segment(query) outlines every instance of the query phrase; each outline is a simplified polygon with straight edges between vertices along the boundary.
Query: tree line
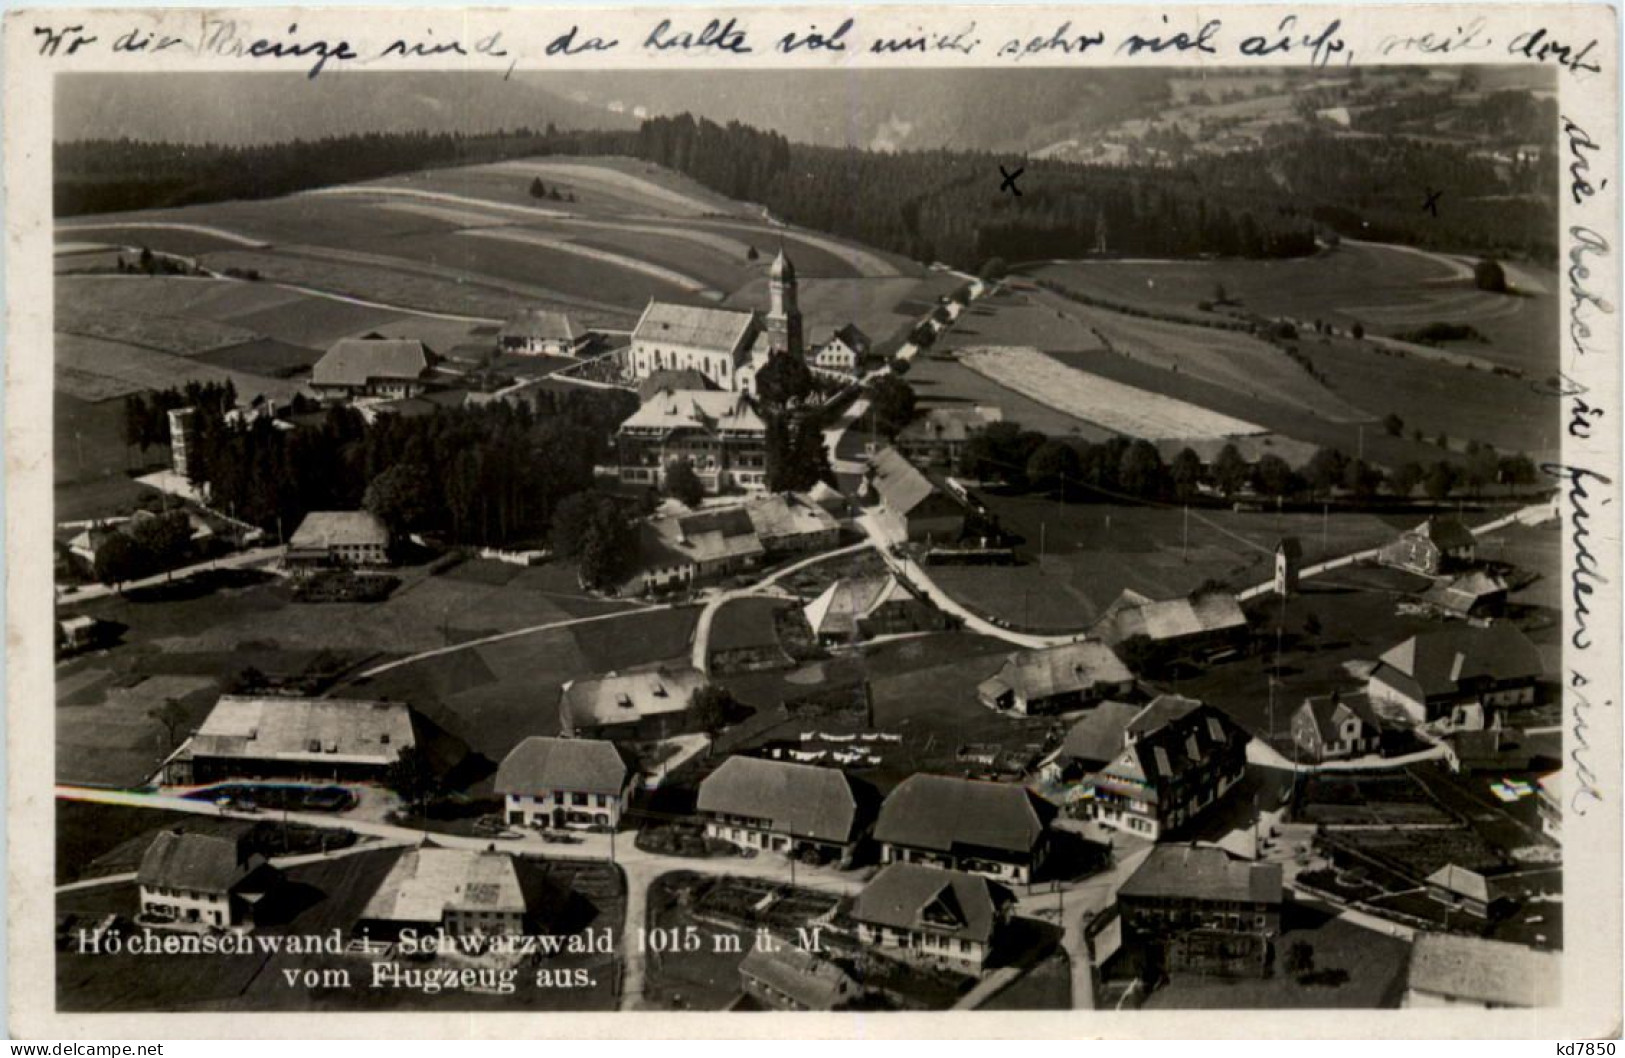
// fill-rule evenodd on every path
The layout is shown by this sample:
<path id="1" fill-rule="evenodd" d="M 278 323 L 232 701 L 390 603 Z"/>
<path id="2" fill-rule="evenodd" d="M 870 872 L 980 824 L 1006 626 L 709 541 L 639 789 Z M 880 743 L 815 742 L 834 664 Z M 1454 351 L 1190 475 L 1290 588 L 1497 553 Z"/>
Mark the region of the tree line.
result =
<path id="1" fill-rule="evenodd" d="M 285 538 L 310 510 L 370 509 L 396 532 L 430 531 L 457 545 L 505 545 L 546 534 L 555 511 L 566 497 L 592 488 L 594 466 L 608 454 L 612 431 L 635 407 L 635 396 L 619 391 L 540 391 L 531 402 L 440 409 L 428 417 L 382 416 L 370 427 L 354 409 L 336 406 L 304 414 L 297 429 L 287 430 L 262 417 L 248 423 L 226 421 L 230 403 L 196 398 L 206 394 L 171 390 L 126 400 L 126 423 L 162 431 L 162 441 L 169 441 L 167 417 L 159 424 L 153 409 L 186 406 L 197 408 L 188 471 L 196 483 L 207 485 L 212 506 Z"/>
<path id="2" fill-rule="evenodd" d="M 538 155 L 621 155 L 661 164 L 733 199 L 762 205 L 787 222 L 837 234 L 924 262 L 941 261 L 972 271 L 995 255 L 1014 262 L 1097 253 L 1169 256 L 1290 257 L 1314 253 L 1318 240 L 1344 235 L 1475 253 L 1550 259 L 1555 255 L 1555 205 L 1527 165 L 1502 166 L 1471 145 L 1381 132 L 1357 140 L 1307 124 L 1274 126 L 1260 146 L 1185 156 L 1180 163 L 1089 164 L 1027 158 L 1019 198 L 999 189 L 999 155 L 948 149 L 894 152 L 806 145 L 738 122 L 722 124 L 685 114 L 647 119 L 637 130 L 520 129 L 472 136 L 450 133 L 377 133 L 250 147 L 97 140 L 56 145 L 56 212 L 62 216 L 274 195 L 430 168 Z M 1420 210 L 1419 188 L 1471 188 L 1451 198 L 1437 217 Z"/>
<path id="3" fill-rule="evenodd" d="M 1427 465 L 1411 462 L 1389 470 L 1325 446 L 1298 467 L 1270 452 L 1250 462 L 1233 442 L 1224 445 L 1208 466 L 1194 449 L 1185 446 L 1168 461 L 1151 441 L 1116 436 L 1101 442 L 1053 437 L 1006 422 L 990 424 L 967 440 L 959 457 L 958 472 L 971 479 L 1002 482 L 1015 489 L 1055 494 L 1066 500 L 1189 502 L 1212 494 L 1227 500 L 1246 494 L 1277 501 L 1324 500 L 1344 494 L 1361 503 L 1375 499 L 1385 490 L 1395 498 L 1409 498 L 1419 486 L 1431 500 L 1440 501 L 1464 491 L 1476 496 L 1491 485 L 1530 486 L 1539 480 L 1535 464 L 1526 454 L 1501 454 L 1489 446 L 1477 446 L 1462 465 L 1443 459 Z"/>

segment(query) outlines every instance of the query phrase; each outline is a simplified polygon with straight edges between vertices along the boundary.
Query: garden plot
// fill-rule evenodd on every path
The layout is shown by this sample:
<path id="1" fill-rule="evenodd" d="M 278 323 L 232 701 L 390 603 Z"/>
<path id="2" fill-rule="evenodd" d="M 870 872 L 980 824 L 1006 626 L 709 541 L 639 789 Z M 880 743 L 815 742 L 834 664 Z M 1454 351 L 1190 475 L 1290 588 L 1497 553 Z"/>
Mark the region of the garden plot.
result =
<path id="1" fill-rule="evenodd" d="M 1261 426 L 1213 412 L 1186 402 L 1074 370 L 1030 347 L 980 347 L 960 351 L 961 362 L 1000 384 L 1065 413 L 1133 438 L 1157 439 L 1171 437 L 1224 437 L 1265 432 Z"/>

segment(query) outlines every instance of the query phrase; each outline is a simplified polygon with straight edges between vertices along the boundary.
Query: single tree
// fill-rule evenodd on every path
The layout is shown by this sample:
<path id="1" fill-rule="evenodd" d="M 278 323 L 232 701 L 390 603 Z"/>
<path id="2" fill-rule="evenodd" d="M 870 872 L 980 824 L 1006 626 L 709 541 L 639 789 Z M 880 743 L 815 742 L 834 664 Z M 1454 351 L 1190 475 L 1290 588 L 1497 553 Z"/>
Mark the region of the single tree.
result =
<path id="1" fill-rule="evenodd" d="M 369 483 L 363 495 L 363 507 L 396 533 L 403 533 L 422 526 L 433 501 L 432 483 L 427 472 L 421 465 L 401 463 L 386 469 Z"/>
<path id="2" fill-rule="evenodd" d="M 1388 484 L 1394 495 L 1402 499 L 1409 498 L 1416 488 L 1426 478 L 1426 472 L 1420 464 L 1413 461 L 1401 465 L 1389 475 Z"/>
<path id="3" fill-rule="evenodd" d="M 175 749 L 180 743 L 183 730 L 189 719 L 186 709 L 182 705 L 178 698 L 166 698 L 161 704 L 151 707 L 147 712 L 148 718 L 155 721 L 164 729 L 166 751 Z"/>
<path id="4" fill-rule="evenodd" d="M 753 244 L 747 247 L 746 260 L 752 262 L 759 260 L 760 255 L 758 250 Z"/>
<path id="5" fill-rule="evenodd" d="M 419 815 L 425 814 L 429 802 L 440 792 L 441 783 L 426 754 L 420 747 L 413 745 L 400 747 L 396 759 L 387 766 L 384 776 L 384 785 L 396 793 L 404 803 L 414 808 Z"/>
<path id="6" fill-rule="evenodd" d="M 1253 470 L 1253 488 L 1262 495 L 1283 498 L 1295 491 L 1296 480 L 1297 476 L 1286 462 L 1279 456 L 1269 453 L 1261 457 Z"/>
<path id="7" fill-rule="evenodd" d="M 1191 448 L 1185 447 L 1178 452 L 1169 467 L 1169 478 L 1173 486 L 1176 499 L 1189 500 L 1197 495 L 1203 478 L 1203 466 L 1199 455 Z"/>
<path id="8" fill-rule="evenodd" d="M 737 707 L 732 695 L 720 685 L 709 684 L 698 688 L 691 694 L 688 705 L 692 722 L 697 729 L 714 735 L 728 724 Z"/>
<path id="9" fill-rule="evenodd" d="M 1487 258 L 1477 262 L 1473 270 L 1475 287 L 1482 291 L 1497 293 L 1506 293 L 1508 289 L 1504 268 L 1499 262 L 1492 258 Z"/>
<path id="10" fill-rule="evenodd" d="M 1213 469 L 1215 482 L 1222 493 L 1228 497 L 1240 491 L 1247 483 L 1250 472 L 1249 466 L 1234 444 L 1228 442 L 1220 451 L 1215 459 Z"/>
<path id="11" fill-rule="evenodd" d="M 690 508 L 698 507 L 705 495 L 704 485 L 695 471 L 691 460 L 685 458 L 672 461 L 668 466 L 665 477 L 665 489 L 668 494 Z"/>
<path id="12" fill-rule="evenodd" d="M 1286 967 L 1288 972 L 1292 974 L 1300 974 L 1312 972 L 1314 968 L 1314 951 L 1312 946 L 1307 942 L 1299 940 L 1292 943 L 1289 947 L 1286 954 Z"/>
<path id="13" fill-rule="evenodd" d="M 1310 486 L 1318 493 L 1326 494 L 1343 483 L 1349 462 L 1346 456 L 1337 449 L 1327 448 L 1319 448 L 1312 456 L 1305 468 L 1305 476 Z"/>
<path id="14" fill-rule="evenodd" d="M 914 417 L 916 405 L 916 396 L 912 387 L 902 379 L 891 373 L 885 373 L 867 387 L 870 417 L 876 432 L 889 439 L 893 439 Z"/>
<path id="15" fill-rule="evenodd" d="M 994 256 L 984 261 L 978 273 L 981 279 L 993 282 L 1001 281 L 1008 273 L 1008 264 L 1002 257 Z"/>
<path id="16" fill-rule="evenodd" d="M 1432 464 L 1428 469 L 1423 484 L 1428 497 L 1437 501 L 1447 498 L 1459 482 L 1459 474 L 1457 468 L 1451 463 L 1441 460 Z"/>
<path id="17" fill-rule="evenodd" d="M 1387 434 L 1394 437 L 1402 437 L 1404 432 L 1404 421 L 1398 414 L 1390 412 L 1383 420 L 1384 429 Z"/>
<path id="18" fill-rule="evenodd" d="M 1043 442 L 1029 457 L 1025 465 L 1025 477 L 1031 487 L 1049 492 L 1060 491 L 1064 498 L 1068 485 L 1075 486 L 1082 480 L 1082 465 L 1078 451 L 1074 446 L 1061 439 L 1050 439 Z"/>
<path id="19" fill-rule="evenodd" d="M 537 199 L 545 198 L 547 194 L 547 189 L 541 178 L 535 177 L 530 185 L 529 190 L 530 197 Z"/>

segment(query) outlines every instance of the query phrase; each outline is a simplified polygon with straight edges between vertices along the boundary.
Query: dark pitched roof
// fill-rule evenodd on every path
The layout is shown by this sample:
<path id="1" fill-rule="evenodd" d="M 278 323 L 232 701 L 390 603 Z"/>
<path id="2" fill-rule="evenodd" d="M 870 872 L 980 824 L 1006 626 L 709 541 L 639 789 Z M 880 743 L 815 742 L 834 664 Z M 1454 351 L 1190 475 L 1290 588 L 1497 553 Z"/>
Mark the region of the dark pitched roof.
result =
<path id="1" fill-rule="evenodd" d="M 1452 516 L 1431 516 L 1410 532 L 1429 540 L 1442 551 L 1475 546 L 1476 539 L 1469 529 L 1457 518 Z"/>
<path id="2" fill-rule="evenodd" d="M 843 843 L 854 837 L 858 824 L 858 801 L 849 778 L 839 770 L 812 765 L 736 756 L 728 759 L 700 784 L 697 807 L 700 812 L 742 816 L 770 820 L 770 829 L 801 837 Z"/>
<path id="3" fill-rule="evenodd" d="M 1062 744 L 1061 757 L 1097 765 L 1110 761 L 1123 751 L 1125 743 L 1125 733 L 1131 720 L 1141 712 L 1141 706 L 1115 701 L 1106 701 L 1101 703 L 1070 728 Z"/>
<path id="4" fill-rule="evenodd" d="M 835 964 L 793 945 L 770 951 L 752 947 L 739 966 L 740 975 L 756 979 L 791 997 L 810 1010 L 829 1010 L 858 991 L 855 981 Z"/>
<path id="5" fill-rule="evenodd" d="M 1119 684 L 1131 681 L 1134 675 L 1108 645 L 1095 641 L 1085 641 L 1010 653 L 1000 670 L 982 685 L 998 684 L 1017 692 L 1029 700 L 1040 700 L 1080 691 L 1102 683 Z"/>
<path id="6" fill-rule="evenodd" d="M 1464 682 L 1486 679 L 1501 682 L 1537 678 L 1545 672 L 1539 649 L 1516 626 L 1502 622 L 1483 629 L 1458 623 L 1419 634 L 1399 644 L 1383 654 L 1373 676 L 1381 679 L 1387 669 L 1409 680 L 1394 681 L 1404 690 L 1418 689 L 1428 698 L 1451 694 Z"/>
<path id="7" fill-rule="evenodd" d="M 303 519 L 290 538 L 290 546 L 296 548 L 325 548 L 344 545 L 369 545 L 386 546 L 389 542 L 389 531 L 375 515 L 365 510 L 343 510 L 339 511 L 311 511 Z"/>
<path id="8" fill-rule="evenodd" d="M 939 490 L 895 448 L 887 447 L 874 456 L 871 465 L 874 473 L 873 485 L 885 505 L 894 512 L 906 515 Z"/>
<path id="9" fill-rule="evenodd" d="M 1014 899 L 1008 890 L 984 877 L 912 863 L 892 863 L 879 872 L 858 895 L 851 914 L 859 922 L 898 929 L 924 930 L 958 939 L 989 943 L 993 938 L 1002 907 Z"/>
<path id="10" fill-rule="evenodd" d="M 708 391 L 718 389 L 710 378 L 696 369 L 674 369 L 657 370 L 638 383 L 637 391 L 639 402 L 646 402 L 666 390 L 675 392 L 690 391 Z"/>
<path id="11" fill-rule="evenodd" d="M 752 312 L 651 301 L 636 325 L 632 337 L 632 342 L 649 341 L 739 354 L 745 347 L 757 324 L 757 318 Z"/>
<path id="12" fill-rule="evenodd" d="M 563 790 L 610 794 L 617 794 L 625 789 L 631 768 L 615 744 L 606 741 L 533 736 L 522 741 L 509 752 L 500 765 L 495 778 L 495 792 L 499 794 L 529 794 L 541 790 Z"/>
<path id="13" fill-rule="evenodd" d="M 1153 601 L 1126 590 L 1107 610 L 1091 630 L 1114 647 L 1137 635 L 1144 635 L 1156 642 L 1168 642 L 1211 632 L 1246 628 L 1247 619 L 1234 595 L 1226 592 L 1200 593 L 1189 598 Z"/>
<path id="14" fill-rule="evenodd" d="M 250 852 L 239 837 L 171 830 L 160 833 L 144 854 L 138 872 L 138 884 L 145 887 L 171 888 L 226 895 L 267 861 L 260 854 Z"/>
<path id="15" fill-rule="evenodd" d="M 1298 559 L 1302 557 L 1303 551 L 1299 538 L 1292 536 L 1282 537 L 1278 544 L 1277 551 L 1283 553 L 1290 559 Z"/>
<path id="16" fill-rule="evenodd" d="M 577 336 L 572 322 L 566 313 L 541 309 L 529 309 L 523 311 L 508 321 L 500 330 L 500 337 L 572 343 Z"/>
<path id="17" fill-rule="evenodd" d="M 430 354 L 421 341 L 413 339 L 348 338 L 337 341 L 313 368 L 312 383 L 317 385 L 363 386 L 371 379 L 417 379 L 423 376 L 431 366 Z"/>
<path id="18" fill-rule="evenodd" d="M 867 355 L 871 345 L 871 339 L 854 323 L 850 322 L 833 332 L 833 337 L 840 340 L 860 355 Z"/>
<path id="19" fill-rule="evenodd" d="M 1190 770 L 1202 767 L 1217 753 L 1245 745 L 1251 737 L 1219 710 L 1200 702 L 1174 695 L 1162 695 L 1143 708 L 1125 727 L 1131 740 L 1122 756 L 1104 766 L 1095 777 L 1096 787 L 1108 791 L 1125 783 L 1132 784 L 1134 796 L 1158 798 L 1159 792 Z"/>
<path id="20" fill-rule="evenodd" d="M 1283 899 L 1282 869 L 1280 864 L 1254 863 L 1235 859 L 1221 848 L 1189 845 L 1157 845 L 1119 891 L 1119 896 L 1227 901 L 1279 904 Z"/>
<path id="21" fill-rule="evenodd" d="M 1022 786 L 918 773 L 901 782 L 884 801 L 875 830 L 876 841 L 946 852 L 958 845 L 1028 854 L 1038 842 L 1054 810 Z"/>
<path id="22" fill-rule="evenodd" d="M 1374 730 L 1381 729 L 1380 721 L 1370 706 L 1368 698 L 1363 692 L 1334 692 L 1330 694 L 1307 698 L 1300 707 L 1300 711 L 1307 712 L 1323 742 L 1339 741 L 1341 724 L 1350 716 L 1357 717 L 1365 726 Z"/>

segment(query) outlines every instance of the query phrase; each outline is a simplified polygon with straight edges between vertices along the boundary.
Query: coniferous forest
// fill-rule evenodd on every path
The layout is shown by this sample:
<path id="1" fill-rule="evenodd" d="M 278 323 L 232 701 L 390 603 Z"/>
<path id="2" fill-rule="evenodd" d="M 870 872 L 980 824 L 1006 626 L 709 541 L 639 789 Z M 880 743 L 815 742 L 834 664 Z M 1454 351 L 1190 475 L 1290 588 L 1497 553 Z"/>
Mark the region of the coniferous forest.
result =
<path id="1" fill-rule="evenodd" d="M 272 196 L 414 170 L 545 154 L 630 156 L 667 166 L 724 195 L 764 206 L 779 218 L 920 260 L 974 270 L 994 256 L 1011 262 L 1097 253 L 1169 256 L 1289 257 L 1313 253 L 1317 238 L 1360 237 L 1481 255 L 1549 261 L 1555 257 L 1556 218 L 1547 165 L 1498 166 L 1468 145 L 1379 133 L 1352 141 L 1305 123 L 1253 149 L 1187 156 L 1180 165 L 1074 163 L 951 150 L 893 152 L 794 144 L 778 133 L 682 115 L 647 119 L 636 131 L 525 129 L 487 135 L 371 134 L 250 147 L 200 146 L 97 140 L 56 146 L 58 216 Z M 1447 213 L 1434 217 L 1419 207 L 1430 188 L 1458 188 Z M 1000 190 L 1000 164 L 1024 166 L 1019 197 Z"/>

